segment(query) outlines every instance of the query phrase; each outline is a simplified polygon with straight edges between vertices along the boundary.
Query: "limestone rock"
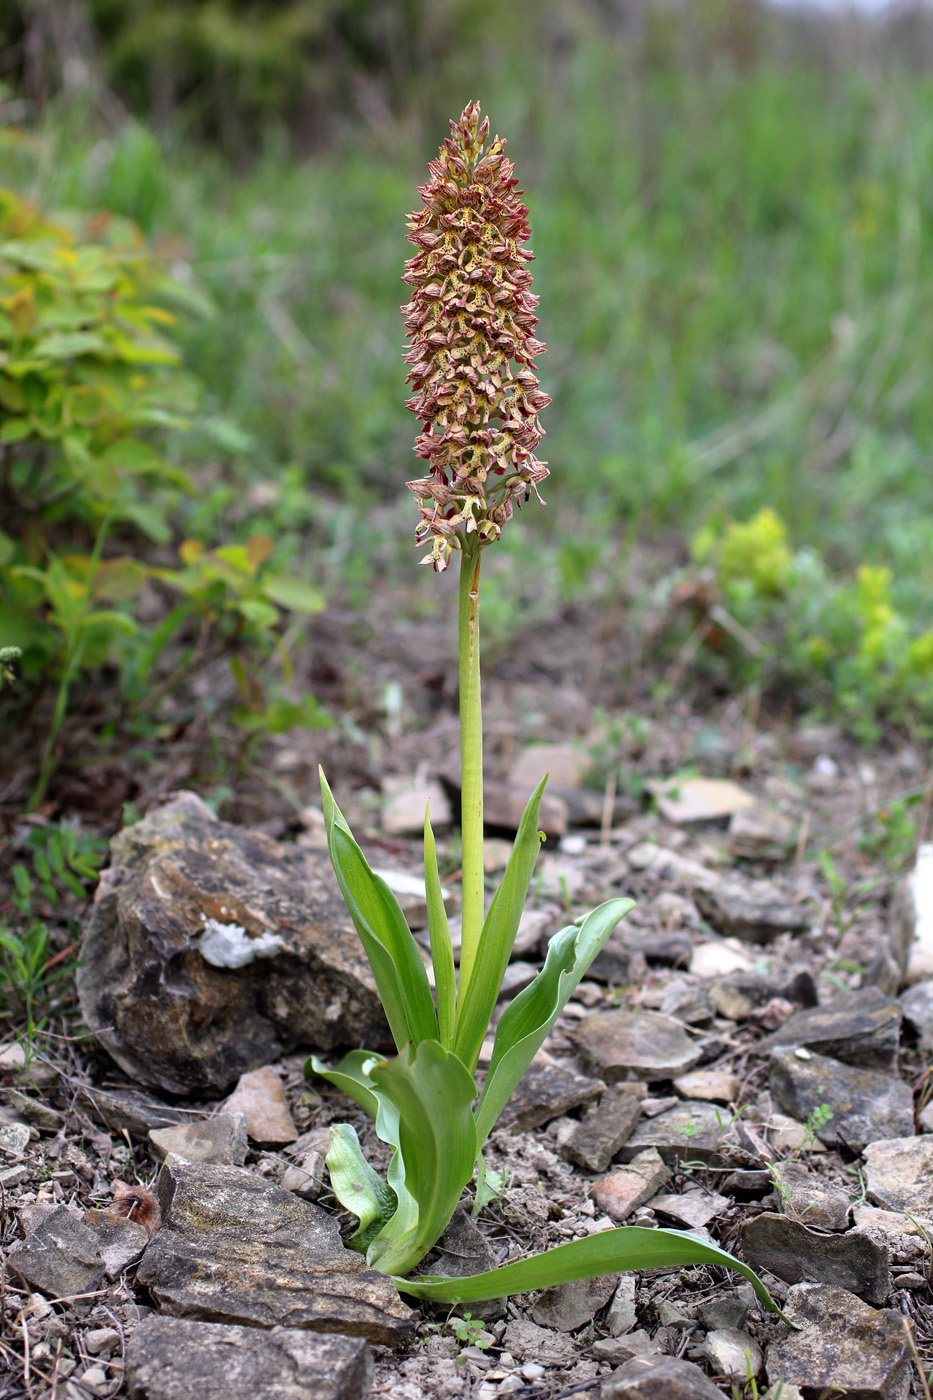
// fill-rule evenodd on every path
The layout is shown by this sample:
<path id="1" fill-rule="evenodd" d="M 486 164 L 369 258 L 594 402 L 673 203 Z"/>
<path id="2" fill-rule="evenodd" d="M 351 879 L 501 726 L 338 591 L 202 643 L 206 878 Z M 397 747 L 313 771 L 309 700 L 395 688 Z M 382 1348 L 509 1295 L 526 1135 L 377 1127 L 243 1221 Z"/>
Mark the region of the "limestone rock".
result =
<path id="1" fill-rule="evenodd" d="M 325 1051 L 344 1043 L 388 1045 L 387 1029 L 370 969 L 337 889 L 300 848 L 281 845 L 265 835 L 219 821 L 197 795 L 184 792 L 111 840 L 111 866 L 102 876 L 84 941 L 77 977 L 82 1010 L 97 1039 L 133 1078 L 176 1094 L 222 1092 L 246 1069 L 275 1060 L 284 1050 L 305 1043 Z"/>
<path id="2" fill-rule="evenodd" d="M 729 1208 L 730 1202 L 728 1198 L 714 1191 L 692 1190 L 672 1195 L 661 1194 L 650 1200 L 651 1209 L 677 1222 L 678 1227 L 694 1230 L 702 1229 Z"/>
<path id="3" fill-rule="evenodd" d="M 600 1400 L 722 1400 L 722 1393 L 695 1364 L 669 1356 L 636 1356 L 623 1365 L 604 1383 L 600 1392 Z"/>
<path id="4" fill-rule="evenodd" d="M 270 1145 L 279 1145 L 297 1141 L 298 1134 L 287 1103 L 280 1075 L 273 1066 L 268 1065 L 242 1075 L 233 1094 L 225 1101 L 224 1110 L 227 1114 L 241 1114 L 245 1116 L 247 1134 L 254 1142 Z"/>
<path id="5" fill-rule="evenodd" d="M 839 1139 L 856 1151 L 877 1139 L 907 1136 L 913 1129 L 913 1100 L 909 1085 L 891 1076 L 853 1067 L 804 1049 L 777 1051 L 771 1055 L 769 1063 L 769 1085 L 773 1098 L 780 1108 L 801 1122 L 806 1122 L 809 1114 L 824 1104 L 832 1108 L 832 1117 L 817 1128 L 817 1136 L 829 1146 Z"/>
<path id="6" fill-rule="evenodd" d="M 926 980 L 915 984 L 900 995 L 898 1000 L 903 1016 L 917 1035 L 922 1049 L 928 1050 L 933 1049 L 933 980 Z"/>
<path id="7" fill-rule="evenodd" d="M 590 757 L 583 749 L 567 743 L 540 743 L 523 748 L 512 764 L 508 776 L 508 783 L 515 788 L 531 792 L 544 776 L 548 775 L 548 790 L 579 787 L 591 765 Z"/>
<path id="8" fill-rule="evenodd" d="M 618 1273 L 595 1278 L 576 1280 L 544 1289 L 539 1296 L 531 1310 L 532 1320 L 541 1326 L 553 1328 L 561 1332 L 573 1332 L 591 1322 L 595 1316 L 612 1298 L 619 1280 Z"/>
<path id="9" fill-rule="evenodd" d="M 784 1162 L 774 1169 L 786 1197 L 785 1212 L 797 1216 L 809 1228 L 833 1231 L 845 1230 L 849 1223 L 851 1201 L 847 1192 L 841 1187 L 830 1184 L 800 1163 Z"/>
<path id="10" fill-rule="evenodd" d="M 509 1101 L 499 1120 L 500 1126 L 515 1131 L 527 1131 L 550 1121 L 599 1096 L 606 1088 L 602 1080 L 584 1076 L 571 1069 L 546 1060 L 537 1059 L 532 1062 Z"/>
<path id="11" fill-rule="evenodd" d="M 670 1171 L 656 1150 L 648 1149 L 634 1156 L 627 1166 L 622 1167 L 595 1181 L 590 1188 L 590 1194 L 597 1207 L 618 1222 L 622 1222 L 640 1206 L 648 1201 L 666 1185 L 670 1175 Z"/>
<path id="12" fill-rule="evenodd" d="M 666 779 L 662 781 L 649 781 L 648 788 L 655 798 L 661 813 L 667 821 L 678 824 L 718 820 L 738 812 L 754 809 L 757 801 L 753 795 L 730 780 L 701 777 L 679 779 Z"/>
<path id="13" fill-rule="evenodd" d="M 699 1061 L 702 1052 L 679 1024 L 670 1018 L 651 1011 L 632 1011 L 621 1009 L 592 1014 L 586 1017 L 572 1033 L 588 1072 L 599 1075 L 608 1084 L 629 1080 L 638 1080 L 650 1083 L 675 1078 L 693 1068 Z"/>
<path id="14" fill-rule="evenodd" d="M 649 1148 L 654 1148 L 669 1165 L 688 1159 L 714 1161 L 724 1141 L 727 1116 L 714 1104 L 692 1100 L 674 1105 L 651 1119 L 643 1118 L 632 1135 L 619 1151 L 618 1156 L 625 1162 L 637 1153 Z"/>
<path id="15" fill-rule="evenodd" d="M 779 1028 L 759 1044 L 758 1049 L 762 1054 L 778 1048 L 804 1046 L 815 1052 L 864 1069 L 891 1071 L 896 1068 L 900 1040 L 901 1006 L 875 987 L 867 987 L 827 1006 L 819 1006 L 795 1012 Z"/>
<path id="16" fill-rule="evenodd" d="M 362 1257 L 342 1247 L 337 1221 L 317 1207 L 245 1170 L 230 1166 L 165 1164 L 156 1184 L 164 1222 L 147 1250 L 137 1276 L 162 1311 L 176 1316 L 268 1328 L 283 1326 L 364 1337 L 376 1343 L 396 1344 L 408 1335 L 414 1319 L 387 1278 L 367 1268 Z"/>
<path id="17" fill-rule="evenodd" d="M 732 877 L 719 880 L 711 889 L 697 888 L 695 898 L 701 912 L 718 931 L 752 943 L 764 944 L 772 941 L 784 932 L 803 932 L 809 924 L 806 909 L 791 901 L 770 881 Z"/>
<path id="18" fill-rule="evenodd" d="M 77 1104 L 84 1112 L 111 1132 L 126 1133 L 135 1138 L 146 1140 L 151 1130 L 191 1122 L 191 1111 L 168 1106 L 151 1097 L 128 1090 L 105 1090 L 95 1086 L 81 1086 L 77 1092 Z"/>
<path id="19" fill-rule="evenodd" d="M 764 1357 L 759 1343 L 747 1333 L 737 1328 L 728 1327 L 714 1330 L 708 1333 L 705 1344 L 707 1358 L 714 1373 L 732 1380 L 746 1381 L 750 1375 L 757 1378 L 763 1369 Z"/>
<path id="20" fill-rule="evenodd" d="M 487 780 L 484 784 L 484 816 L 486 829 L 499 828 L 512 832 L 517 831 L 524 808 L 531 794 L 529 790 Z M 539 826 L 546 834 L 549 839 L 562 837 L 566 833 L 568 825 L 568 814 L 566 805 L 562 799 L 550 794 L 545 790 L 539 810 Z"/>
<path id="21" fill-rule="evenodd" d="M 84 1214 L 84 1224 L 97 1235 L 97 1250 L 107 1279 L 115 1280 L 128 1268 L 140 1260 L 149 1242 L 149 1234 L 146 1228 L 134 1220 L 118 1216 L 111 1210 L 87 1210 Z"/>
<path id="22" fill-rule="evenodd" d="M 781 1379 L 804 1390 L 806 1394 L 820 1394 L 824 1389 L 844 1400 L 849 1396 L 861 1400 L 906 1400 L 911 1384 L 911 1357 L 901 1315 L 892 1310 L 879 1311 L 869 1306 L 844 1289 L 812 1283 L 800 1283 L 791 1288 L 783 1310 L 800 1329 L 774 1341 L 767 1349 L 766 1366 L 768 1380 L 774 1384 Z"/>
<path id="23" fill-rule="evenodd" d="M 383 797 L 381 819 L 383 830 L 390 835 L 421 835 L 424 828 L 426 806 L 430 803 L 431 824 L 435 831 L 450 825 L 452 818 L 450 802 L 444 789 L 439 781 L 416 782 L 410 779 L 386 777 L 382 784 Z"/>
<path id="24" fill-rule="evenodd" d="M 97 1233 L 63 1207 L 57 1207 L 42 1219 L 35 1230 L 24 1240 L 14 1242 L 9 1249 L 6 1261 L 16 1273 L 34 1288 L 53 1298 L 74 1298 L 97 1290 L 104 1277 L 104 1267 L 99 1254 Z"/>
<path id="25" fill-rule="evenodd" d="M 764 1213 L 746 1221 L 742 1228 L 742 1244 L 744 1256 L 754 1269 L 766 1269 L 777 1277 L 794 1284 L 805 1281 L 825 1283 L 844 1288 L 871 1303 L 883 1304 L 891 1285 L 888 1255 L 884 1248 L 866 1236 L 855 1232 L 835 1235 L 818 1234 L 802 1224 L 783 1215 Z"/>
<path id="26" fill-rule="evenodd" d="M 737 1100 L 741 1087 L 741 1077 L 732 1072 L 722 1069 L 699 1069 L 684 1075 L 674 1081 L 674 1088 L 684 1099 L 700 1099 L 725 1105 Z"/>
<path id="27" fill-rule="evenodd" d="M 362 1400 L 369 1393 L 373 1377 L 373 1362 L 367 1344 L 358 1338 L 316 1334 L 280 1327 L 265 1332 L 251 1327 L 202 1322 L 151 1315 L 136 1330 L 127 1347 L 127 1378 L 130 1400 L 230 1400 L 231 1396 L 251 1396 L 263 1400 Z"/>
<path id="28" fill-rule="evenodd" d="M 869 1201 L 889 1211 L 907 1212 L 916 1217 L 933 1218 L 933 1135 L 922 1135 L 917 1137 L 906 1136 L 869 1142 L 864 1149 L 866 1191 Z"/>
<path id="29" fill-rule="evenodd" d="M 597 1101 L 588 1108 L 559 1149 L 562 1156 L 592 1172 L 604 1172 L 615 1154 L 628 1139 L 638 1122 L 641 1111 L 640 1101 L 622 1085 L 608 1087 Z"/>
<path id="30" fill-rule="evenodd" d="M 245 1116 L 239 1112 L 219 1115 L 151 1131 L 149 1137 L 158 1158 L 162 1160 L 171 1154 L 187 1162 L 214 1163 L 241 1165 L 245 1162 L 247 1150 L 247 1125 Z"/>

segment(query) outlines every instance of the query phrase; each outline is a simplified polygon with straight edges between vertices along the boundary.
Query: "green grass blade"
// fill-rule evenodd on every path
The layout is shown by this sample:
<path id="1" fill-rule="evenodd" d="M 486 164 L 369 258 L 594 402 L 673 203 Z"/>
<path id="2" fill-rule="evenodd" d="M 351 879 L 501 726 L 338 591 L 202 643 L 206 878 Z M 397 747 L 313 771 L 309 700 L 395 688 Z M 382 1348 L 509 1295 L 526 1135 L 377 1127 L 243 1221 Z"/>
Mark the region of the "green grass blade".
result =
<path id="1" fill-rule="evenodd" d="M 388 1222 L 366 1256 L 371 1264 L 385 1273 L 407 1272 L 417 1265 L 443 1232 L 473 1171 L 476 1154 L 476 1141 L 471 1109 L 477 1088 L 472 1076 L 462 1063 L 435 1040 L 428 1040 L 373 1068 L 371 1076 L 381 1103 L 387 1098 L 398 1112 L 396 1131 L 399 1160 L 404 1164 L 404 1187 L 417 1204 L 417 1221 L 400 1235 L 393 1221 Z M 395 1187 L 399 1164 L 394 1158 L 388 1181 Z M 386 1119 L 377 1121 L 377 1130 L 382 1137 Z"/>
<path id="2" fill-rule="evenodd" d="M 462 1006 L 458 1006 L 454 1050 L 471 1072 L 475 1067 L 498 996 L 503 976 L 511 954 L 541 841 L 538 830 L 538 814 L 546 777 L 538 784 L 525 807 L 507 866 L 484 923 L 472 977 Z"/>
<path id="3" fill-rule="evenodd" d="M 503 1013 L 498 1025 L 491 1062 L 476 1114 L 477 1143 L 482 1146 L 537 1051 L 547 1036 L 570 996 L 615 927 L 634 905 L 634 901 L 622 898 L 609 901 L 599 906 L 580 922 L 562 929 L 550 940 L 544 966 L 531 984 L 515 997 Z"/>
<path id="4" fill-rule="evenodd" d="M 438 1032 L 437 1019 L 424 963 L 398 902 L 386 883 L 371 870 L 336 803 L 321 770 L 320 777 L 326 830 L 331 861 L 345 901 L 368 958 L 396 1046 L 400 1051 L 410 1040 L 416 1044 L 425 1039 L 436 1039 Z"/>
<path id="5" fill-rule="evenodd" d="M 735 1270 L 748 1280 L 762 1304 L 770 1311 L 779 1311 L 767 1290 L 754 1271 L 723 1250 L 700 1240 L 691 1233 L 629 1226 L 615 1229 L 560 1245 L 541 1254 L 464 1278 L 393 1278 L 400 1291 L 422 1299 L 459 1304 L 489 1300 L 573 1280 L 584 1279 L 621 1271 L 711 1264 Z"/>
<path id="6" fill-rule="evenodd" d="M 453 1046 L 456 1010 L 456 979 L 448 919 L 444 905 L 436 853 L 436 846 L 427 810 L 424 828 L 424 865 L 431 952 L 434 974 L 438 1024 L 441 1044 L 449 1051 Z"/>

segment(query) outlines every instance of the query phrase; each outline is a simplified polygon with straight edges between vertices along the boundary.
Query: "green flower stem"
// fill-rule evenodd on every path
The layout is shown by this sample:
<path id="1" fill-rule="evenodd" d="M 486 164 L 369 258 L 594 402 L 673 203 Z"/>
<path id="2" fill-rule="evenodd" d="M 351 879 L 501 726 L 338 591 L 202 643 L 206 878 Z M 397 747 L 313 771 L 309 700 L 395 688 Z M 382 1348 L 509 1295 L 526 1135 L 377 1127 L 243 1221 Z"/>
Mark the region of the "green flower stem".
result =
<path id="1" fill-rule="evenodd" d="M 484 919 L 483 818 L 483 784 L 479 609 L 479 585 L 482 548 L 475 536 L 464 538 L 461 554 L 459 600 L 459 678 L 461 754 L 462 923 L 458 1007 L 462 1007 L 473 971 Z"/>

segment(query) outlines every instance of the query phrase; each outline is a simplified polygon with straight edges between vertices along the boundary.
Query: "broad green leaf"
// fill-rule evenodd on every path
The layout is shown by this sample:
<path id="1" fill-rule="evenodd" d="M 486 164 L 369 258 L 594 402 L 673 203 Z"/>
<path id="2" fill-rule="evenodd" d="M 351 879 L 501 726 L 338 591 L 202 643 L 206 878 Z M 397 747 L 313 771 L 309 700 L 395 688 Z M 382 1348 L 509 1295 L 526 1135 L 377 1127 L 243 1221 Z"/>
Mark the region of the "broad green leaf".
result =
<path id="1" fill-rule="evenodd" d="M 324 815 L 331 861 L 341 890 L 371 966 L 385 1013 L 399 1052 L 408 1043 L 436 1039 L 438 1032 L 436 1015 L 424 963 L 398 902 L 386 883 L 371 870 L 334 800 L 322 770 L 320 770 Z"/>
<path id="2" fill-rule="evenodd" d="M 449 1050 L 453 1045 L 456 1010 L 456 976 L 448 920 L 444 904 L 436 854 L 436 847 L 428 812 L 426 810 L 424 832 L 424 857 L 426 894 L 432 962 L 434 973 L 438 1023 L 441 1043 Z"/>
<path id="3" fill-rule="evenodd" d="M 631 899 L 616 899 L 599 906 L 580 922 L 562 929 L 550 939 L 544 966 L 531 984 L 515 997 L 503 1013 L 498 1024 L 489 1070 L 476 1114 L 477 1142 L 482 1146 L 526 1070 L 579 982 L 617 924 L 634 907 Z"/>
<path id="4" fill-rule="evenodd" d="M 416 1297 L 441 1302 L 464 1303 L 488 1300 L 574 1280 L 590 1278 L 621 1271 L 701 1265 L 726 1266 L 748 1279 L 761 1303 L 770 1311 L 779 1311 L 763 1283 L 750 1268 L 725 1251 L 686 1232 L 628 1226 L 610 1230 L 558 1246 L 538 1255 L 464 1278 L 421 1277 L 416 1279 L 392 1278 L 399 1290 Z"/>
<path id="5" fill-rule="evenodd" d="M 360 1049 L 349 1052 L 334 1068 L 329 1068 L 313 1053 L 304 1066 L 305 1077 L 310 1077 L 312 1073 L 326 1079 L 360 1105 L 371 1119 L 377 1119 L 378 1103 L 370 1078 L 363 1068 L 382 1058 L 368 1051 Z"/>
<path id="6" fill-rule="evenodd" d="M 370 1076 L 381 1101 L 384 1095 L 398 1111 L 398 1157 L 404 1168 L 404 1185 L 417 1205 L 417 1218 L 404 1233 L 398 1232 L 394 1221 L 388 1222 L 368 1250 L 368 1262 L 385 1273 L 406 1272 L 415 1267 L 437 1241 L 451 1217 L 472 1174 L 477 1149 L 471 1107 L 477 1089 L 471 1072 L 436 1040 L 426 1040 L 416 1047 L 408 1045 L 398 1057 L 372 1067 Z M 395 1176 L 390 1171 L 389 1180 L 394 1185 Z"/>
<path id="7" fill-rule="evenodd" d="M 546 777 L 537 786 L 525 807 L 507 866 L 484 923 L 473 971 L 463 1005 L 458 1007 L 455 1051 L 471 1072 L 475 1067 L 499 993 L 504 973 L 510 957 L 540 845 L 538 814 Z"/>
<path id="8" fill-rule="evenodd" d="M 264 577 L 261 583 L 262 591 L 271 601 L 288 610 L 302 613 L 311 614 L 321 611 L 325 605 L 325 599 L 319 591 L 300 579 L 278 574 Z"/>
<path id="9" fill-rule="evenodd" d="M 396 1195 L 364 1158 L 355 1129 L 347 1124 L 336 1124 L 331 1129 L 328 1150 L 325 1158 L 333 1191 L 342 1205 L 359 1218 L 360 1226 L 350 1242 L 358 1245 L 366 1243 L 368 1239 L 396 1210 Z"/>
<path id="10" fill-rule="evenodd" d="M 54 332 L 37 342 L 33 349 L 34 355 L 52 359 L 67 359 L 83 354 L 101 352 L 107 348 L 107 341 L 97 332 L 76 331 L 76 332 Z"/>

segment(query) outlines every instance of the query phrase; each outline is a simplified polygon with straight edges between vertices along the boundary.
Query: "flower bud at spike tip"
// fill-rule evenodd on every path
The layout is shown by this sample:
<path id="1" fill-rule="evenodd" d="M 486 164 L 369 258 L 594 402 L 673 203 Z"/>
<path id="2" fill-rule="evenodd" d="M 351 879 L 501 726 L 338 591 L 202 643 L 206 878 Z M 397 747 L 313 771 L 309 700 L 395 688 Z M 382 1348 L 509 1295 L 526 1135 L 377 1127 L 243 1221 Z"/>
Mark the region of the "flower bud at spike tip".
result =
<path id="1" fill-rule="evenodd" d="M 438 572 L 446 569 L 452 550 L 461 550 L 466 535 L 475 535 L 480 547 L 499 537 L 503 525 L 548 475 L 547 466 L 533 455 L 543 434 L 537 415 L 551 400 L 539 388 L 533 360 L 547 348 L 534 337 L 536 297 L 531 293 L 530 252 L 521 246 L 529 236 L 528 212 L 518 197 L 512 164 L 504 156 L 505 141 L 498 136 L 485 148 L 490 125 L 473 102 L 451 126 L 451 134 L 430 166 L 430 180 L 419 191 L 425 207 L 410 216 L 408 239 L 419 251 L 405 265 L 404 281 L 413 289 L 411 301 L 403 307 L 410 346 L 405 359 L 413 392 L 407 405 L 424 423 L 414 451 L 431 464 L 428 476 L 408 483 L 422 514 L 415 538 L 433 546 L 429 558 Z"/>

